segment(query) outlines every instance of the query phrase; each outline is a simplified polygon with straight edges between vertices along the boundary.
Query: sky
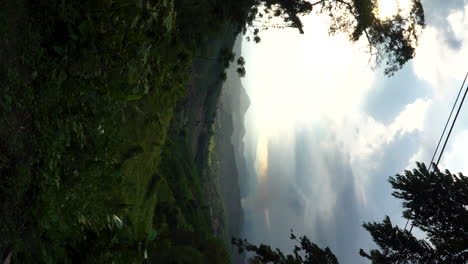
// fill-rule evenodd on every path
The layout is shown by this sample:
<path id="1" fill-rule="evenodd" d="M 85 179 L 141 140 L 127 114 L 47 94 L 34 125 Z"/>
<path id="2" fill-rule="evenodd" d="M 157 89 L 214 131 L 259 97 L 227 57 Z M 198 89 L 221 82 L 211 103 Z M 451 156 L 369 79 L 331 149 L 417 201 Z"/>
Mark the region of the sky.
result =
<path id="1" fill-rule="evenodd" d="M 372 70 L 364 40 L 351 44 L 345 35 L 328 36 L 327 17 L 312 15 L 303 18 L 305 35 L 291 29 L 278 29 L 261 32 L 261 43 L 243 41 L 242 54 L 246 60 L 247 75 L 242 81 L 252 102 L 245 118 L 246 134 L 244 139 L 246 160 L 251 166 L 256 186 L 242 202 L 246 214 L 244 236 L 254 243 L 266 243 L 284 250 L 293 248 L 288 236 L 292 228 L 296 235 L 306 235 L 322 247 L 329 246 L 342 263 L 369 263 L 358 255 L 359 248 L 369 249 L 374 246 L 369 235 L 361 226 L 364 221 L 380 221 L 388 214 L 394 223 L 404 227 L 405 221 L 401 217 L 402 209 L 400 201 L 392 197 L 388 177 L 415 167 L 415 161 L 429 163 L 458 91 L 468 69 L 465 62 L 468 57 L 468 1 L 458 0 L 445 1 L 423 0 L 427 25 L 419 40 L 416 56 L 391 78 L 385 77 L 382 69 Z M 468 155 L 464 155 L 468 146 L 468 108 L 461 111 L 439 166 L 452 172 L 468 172 Z"/>

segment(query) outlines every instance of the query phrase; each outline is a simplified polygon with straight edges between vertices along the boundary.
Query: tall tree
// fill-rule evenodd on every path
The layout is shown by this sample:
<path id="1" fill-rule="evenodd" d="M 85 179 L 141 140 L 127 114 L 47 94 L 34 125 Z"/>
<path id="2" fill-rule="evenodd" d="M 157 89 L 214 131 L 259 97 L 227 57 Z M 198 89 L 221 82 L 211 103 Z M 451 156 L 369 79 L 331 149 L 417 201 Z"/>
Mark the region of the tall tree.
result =
<path id="1" fill-rule="evenodd" d="M 297 243 L 294 247 L 293 253 L 285 255 L 282 251 L 277 248 L 274 250 L 268 245 L 262 244 L 258 246 L 251 244 L 246 240 L 233 238 L 231 243 L 236 246 L 241 254 L 245 251 L 255 254 L 249 260 L 249 264 L 265 264 L 269 263 L 280 264 L 300 264 L 304 263 L 315 264 L 339 264 L 339 263 L 336 257 L 328 247 L 322 249 L 317 244 L 313 243 L 305 236 L 299 237 L 299 240 L 291 231 L 291 235 L 290 239 L 296 241 Z"/>
<path id="2" fill-rule="evenodd" d="M 392 225 L 390 218 L 387 215 L 382 222 L 364 223 L 363 227 L 369 232 L 373 238 L 375 243 L 380 247 L 380 250 L 371 250 L 369 254 L 362 249 L 359 251 L 360 255 L 371 260 L 373 264 L 389 264 L 393 263 L 406 264 L 424 264 L 439 263 L 434 261 L 436 255 L 435 251 L 426 241 L 417 239 L 407 230 L 403 230 L 396 226 Z"/>
<path id="3" fill-rule="evenodd" d="M 425 25 L 424 11 L 420 0 L 411 0 L 411 8 L 407 10 L 398 9 L 397 13 L 389 19 L 381 19 L 378 15 L 378 0 L 318 0 L 314 2 L 303 0 L 254 0 L 254 4 L 250 10 L 244 32 L 250 27 L 256 28 L 253 33 L 257 42 L 260 29 L 266 29 L 272 27 L 290 27 L 297 28 L 301 34 L 304 33 L 304 26 L 300 17 L 314 12 L 328 15 L 332 21 L 328 33 L 333 34 L 341 32 L 347 34 L 352 42 L 357 42 L 363 35 L 367 40 L 370 54 L 376 65 L 385 64 L 384 74 L 391 76 L 403 66 L 406 62 L 414 57 L 418 39 Z M 282 25 L 275 24 L 276 18 L 281 18 Z"/>
<path id="4" fill-rule="evenodd" d="M 364 223 L 364 228 L 369 231 L 374 240 L 381 250 L 372 250 L 370 255 L 361 250 L 361 255 L 370 259 L 375 263 L 393 263 L 397 260 L 401 263 L 467 263 L 468 259 L 468 177 L 461 174 L 456 175 L 447 170 L 443 173 L 434 165 L 430 172 L 423 163 L 417 163 L 417 168 L 412 171 L 407 170 L 404 174 L 398 174 L 394 177 L 390 177 L 389 181 L 395 191 L 391 194 L 398 199 L 402 199 L 404 208 L 403 217 L 412 221 L 412 225 L 425 232 L 430 243 L 416 239 L 407 231 L 392 226 L 388 217 L 381 223 Z"/>

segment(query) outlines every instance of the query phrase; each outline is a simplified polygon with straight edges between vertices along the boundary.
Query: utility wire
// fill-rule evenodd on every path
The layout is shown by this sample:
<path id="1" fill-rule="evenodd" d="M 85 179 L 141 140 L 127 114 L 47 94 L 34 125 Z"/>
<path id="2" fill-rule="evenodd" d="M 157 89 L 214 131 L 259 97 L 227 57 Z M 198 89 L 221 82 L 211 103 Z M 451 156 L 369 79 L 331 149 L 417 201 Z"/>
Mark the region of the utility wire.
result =
<path id="1" fill-rule="evenodd" d="M 457 96 L 445 126 L 434 153 L 430 163 L 429 166 L 429 171 L 433 162 L 444 134 L 445 134 L 446 129 L 454 110 L 457 103 L 460 95 L 465 83 L 468 76 L 468 71 L 465 76 L 464 80 L 460 88 Z M 468 86 L 465 91 L 464 95 L 458 109 L 453 121 L 450 129 L 440 154 L 437 161 L 436 166 L 438 166 L 438 164 L 442 156 L 447 143 L 457 118 L 463 104 L 468 91 Z M 414 222 L 412 222 L 411 225 L 409 232 L 410 234 L 412 231 L 414 226 Z M 404 230 L 406 230 L 410 219 L 408 219 L 405 225 Z"/>
<path id="2" fill-rule="evenodd" d="M 449 116 L 443 131 L 436 148 L 430 163 L 429 166 L 429 172 L 431 167 L 431 166 L 436 154 L 446 129 L 456 105 L 459 97 L 464 86 L 466 80 L 468 76 L 468 71 L 461 86 Z M 452 124 L 440 154 L 438 159 L 436 165 L 437 166 L 443 154 L 444 150 L 449 138 L 457 118 L 464 101 L 465 98 L 468 91 L 468 87 L 467 87 L 459 107 L 455 116 Z M 412 222 L 411 225 L 409 232 L 410 234 L 412 231 L 414 226 L 414 222 Z M 410 220 L 411 219 L 408 219 L 405 225 L 404 229 L 405 231 L 407 227 Z M 401 263 L 397 260 L 397 264 Z"/>
<path id="3" fill-rule="evenodd" d="M 463 82 L 459 90 L 458 94 L 454 103 L 451 111 L 444 128 L 439 140 L 439 141 L 433 155 L 430 163 L 429 164 L 429 171 L 432 166 L 432 164 L 439 148 L 441 142 L 445 133 L 447 127 L 452 115 L 457 103 L 462 90 L 464 86 L 466 80 L 468 76 L 468 71 L 467 74 L 466 74 Z"/>
<path id="4" fill-rule="evenodd" d="M 468 86 L 466 90 L 465 88 L 465 92 L 463 97 L 456 114 L 455 116 L 452 124 L 446 139 L 442 148 L 441 152 L 437 161 L 436 165 L 437 167 L 442 156 L 449 138 L 451 134 L 453 128 L 455 124 L 460 111 L 463 104 L 468 91 Z"/>

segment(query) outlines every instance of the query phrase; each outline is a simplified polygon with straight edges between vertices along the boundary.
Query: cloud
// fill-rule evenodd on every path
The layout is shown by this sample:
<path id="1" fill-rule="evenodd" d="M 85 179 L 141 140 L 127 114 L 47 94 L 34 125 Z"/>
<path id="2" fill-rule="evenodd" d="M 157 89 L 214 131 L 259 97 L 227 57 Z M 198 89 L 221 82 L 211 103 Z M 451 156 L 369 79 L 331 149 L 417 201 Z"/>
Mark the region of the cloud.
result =
<path id="1" fill-rule="evenodd" d="M 348 122 L 341 124 L 328 125 L 328 129 L 336 134 L 336 141 L 341 142 L 343 147 L 349 155 L 354 174 L 356 175 L 356 192 L 361 202 L 365 205 L 369 201 L 367 189 L 372 173 L 381 162 L 385 162 L 384 155 L 384 151 L 387 146 L 393 144 L 405 135 L 410 134 L 414 135 L 419 134 L 423 131 L 428 110 L 431 105 L 431 99 L 416 99 L 413 103 L 407 104 L 397 116 L 387 125 L 374 119 L 373 117 L 365 113 L 361 113 L 350 116 Z"/>
<path id="2" fill-rule="evenodd" d="M 465 174 L 463 175 L 468 175 L 468 155 L 466 155 L 466 151 L 468 148 L 468 130 L 464 130 L 456 135 L 451 139 L 452 143 L 448 148 L 445 153 L 442 160 L 441 159 L 440 167 L 449 169 L 452 173 L 456 173 L 461 172 Z"/>
<path id="3" fill-rule="evenodd" d="M 446 42 L 449 48 L 454 49 L 458 49 L 461 47 L 462 41 L 456 34 L 453 29 L 450 25 L 447 19 L 448 16 L 455 11 L 463 9 L 466 4 L 466 0 L 452 0 L 448 1 L 432 0 L 423 0 L 422 4 L 424 8 L 425 13 L 426 23 L 430 26 L 439 28 L 441 32 L 441 39 Z"/>
<path id="4" fill-rule="evenodd" d="M 454 9 L 464 5 L 465 1 L 448 1 L 426 0 L 424 3 L 429 25 L 422 35 L 415 59 L 391 79 L 377 80 L 380 72 L 373 73 L 367 64 L 368 57 L 359 46 L 353 46 L 338 37 L 329 38 L 322 18 L 306 18 L 306 35 L 299 35 L 296 31 L 266 32 L 259 45 L 245 47 L 247 62 L 252 67 L 244 81 L 252 103 L 246 118 L 246 156 L 265 180 L 258 180 L 256 188 L 244 203 L 247 207 L 245 236 L 254 242 L 265 242 L 282 249 L 291 249 L 288 229 L 293 228 L 297 234 L 306 234 L 322 246 L 330 246 L 339 257 L 342 263 L 363 263 L 357 252 L 358 248 L 374 247 L 369 236 L 361 227 L 362 221 L 380 221 L 384 215 L 390 215 L 393 222 L 403 226 L 401 202 L 392 197 L 388 177 L 407 169 L 413 169 L 415 161 L 429 162 L 466 69 L 463 58 L 468 57 L 468 27 L 467 8 Z M 441 165 L 450 167 L 453 172 L 468 169 L 468 160 L 464 154 L 468 146 L 468 116 L 462 111 Z M 448 5 L 447 9 L 437 9 L 441 5 Z M 260 160 L 257 153 L 264 153 Z"/>
<path id="5" fill-rule="evenodd" d="M 413 103 L 416 99 L 428 97 L 432 91 L 428 86 L 428 83 L 423 80 L 416 78 L 414 75 L 412 62 L 411 61 L 392 78 L 381 78 L 377 79 L 374 86 L 368 93 L 365 98 L 362 110 L 376 120 L 385 124 L 388 124 L 392 122 L 395 116 L 399 114 L 407 104 Z"/>
<path id="6" fill-rule="evenodd" d="M 420 40 L 420 44 L 417 50 L 417 54 L 413 62 L 415 75 L 428 83 L 431 90 L 430 95 L 432 102 L 427 112 L 428 117 L 425 121 L 419 149 L 410 160 L 407 167 L 413 169 L 415 161 L 429 163 L 432 157 L 453 103 L 467 71 L 465 59 L 468 55 L 468 6 L 466 1 L 431 1 L 424 1 L 426 14 L 436 22 L 429 24 Z M 463 155 L 464 142 L 458 135 L 468 129 L 467 117 L 462 110 L 442 160 L 454 160 L 454 162 L 442 162 L 440 166 L 451 168 L 463 168 L 461 161 L 455 155 Z M 460 43 L 455 47 L 447 39 L 448 33 Z"/>
<path id="7" fill-rule="evenodd" d="M 380 220 L 383 216 L 382 212 L 376 213 L 385 203 L 386 208 L 393 209 L 385 213 L 397 218 L 401 212 L 399 204 L 391 199 L 387 178 L 397 172 L 402 170 L 411 156 L 416 152 L 418 144 L 418 136 L 423 126 L 424 115 L 431 101 L 419 99 L 408 105 L 396 116 L 391 124 L 384 125 L 363 114 L 365 122 L 356 122 L 353 127 L 333 127 L 333 121 L 317 123 L 313 126 L 297 128 L 294 133 L 294 144 L 276 140 L 270 140 L 268 146 L 268 181 L 263 183 L 266 187 L 259 186 L 249 199 L 266 201 L 250 208 L 248 213 L 249 221 L 263 226 L 258 229 L 248 225 L 245 233 L 248 239 L 255 241 L 268 241 L 276 247 L 288 250 L 292 244 L 287 239 L 291 227 L 298 234 L 305 234 L 322 246 L 330 246 L 344 263 L 353 263 L 361 260 L 357 253 L 360 247 L 368 249 L 372 245 L 364 231 L 359 229 L 363 221 L 371 220 Z M 340 137 L 348 131 L 359 127 L 360 131 L 355 136 L 354 140 L 349 141 Z M 274 233 L 265 230 L 266 226 L 270 226 Z M 264 212 L 268 208 L 268 221 Z M 370 148 L 360 153 L 366 146 Z M 348 145 L 352 141 L 356 145 Z"/>
<path id="8" fill-rule="evenodd" d="M 459 86 L 453 81 L 463 79 L 466 69 L 466 63 L 462 58 L 468 57 L 468 46 L 466 45 L 468 38 L 468 5 L 456 10 L 450 9 L 443 9 L 439 12 L 446 13 L 446 23 L 444 26 L 438 25 L 430 25 L 426 27 L 419 41 L 419 45 L 416 51 L 416 56 L 413 62 L 415 74 L 421 79 L 427 81 L 431 85 L 436 97 L 441 97 L 445 98 L 452 93 L 453 88 Z M 453 35 L 461 42 L 456 49 L 443 38 L 447 28 L 449 28 Z"/>
<path id="9" fill-rule="evenodd" d="M 297 217 L 301 217 L 304 216 L 306 205 L 306 195 L 301 191 L 300 187 L 296 184 L 291 184 L 288 186 L 287 199 L 289 208 L 294 212 Z"/>
<path id="10" fill-rule="evenodd" d="M 342 119 L 350 112 L 354 112 L 360 104 L 363 97 L 372 86 L 374 75 L 368 63 L 369 56 L 363 42 L 351 46 L 345 35 L 338 35 L 330 37 L 328 33 L 327 18 L 323 16 L 310 16 L 304 18 L 305 34 L 297 34 L 297 30 L 292 29 L 276 30 L 262 32 L 262 42 L 255 44 L 248 42 L 243 43 L 247 63 L 246 67 L 249 72 L 243 82 L 252 101 L 256 106 L 249 108 L 248 115 L 255 119 L 255 130 L 283 138 L 288 136 L 298 123 L 307 124 L 311 121 L 316 121 L 325 115 L 334 120 Z M 249 64 L 253 67 L 249 70 Z"/>
<path id="11" fill-rule="evenodd" d="M 268 180 L 265 184 L 269 186 L 266 199 L 271 202 L 262 207 L 250 209 L 247 213 L 250 223 L 264 223 L 261 227 L 251 225 L 247 227 L 245 234 L 251 241 L 270 241 L 271 245 L 286 250 L 290 250 L 292 245 L 289 240 L 289 230 L 293 229 L 297 235 L 306 235 L 323 247 L 330 246 L 344 264 L 361 260 L 357 253 L 360 247 L 367 243 L 350 245 L 350 244 L 365 235 L 357 229 L 361 224 L 363 215 L 361 206 L 357 201 L 354 191 L 354 178 L 349 156 L 333 135 L 323 133 L 322 127 L 297 130 L 295 136 L 296 143 L 292 145 L 284 145 L 277 141 L 270 141 L 269 146 L 269 161 Z M 265 211 L 264 207 L 268 207 L 269 219 L 269 224 L 273 233 L 265 230 L 265 217 L 261 212 Z M 254 195 L 263 195 L 259 185 Z M 322 136 L 315 137 L 318 133 Z"/>

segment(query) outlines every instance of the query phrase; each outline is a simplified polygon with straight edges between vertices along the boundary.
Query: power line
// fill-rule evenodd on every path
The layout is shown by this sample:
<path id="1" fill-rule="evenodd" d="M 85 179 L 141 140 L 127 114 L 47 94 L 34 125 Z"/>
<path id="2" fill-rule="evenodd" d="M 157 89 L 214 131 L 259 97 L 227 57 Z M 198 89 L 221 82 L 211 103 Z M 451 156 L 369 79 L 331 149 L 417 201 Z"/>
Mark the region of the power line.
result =
<path id="1" fill-rule="evenodd" d="M 449 116 L 442 133 L 430 163 L 429 165 L 429 169 L 428 170 L 430 171 L 431 166 L 436 154 L 443 137 L 445 133 L 446 129 L 454 110 L 457 103 L 460 95 L 465 83 L 468 76 L 468 71 L 465 76 L 464 80 L 460 88 L 457 96 Z M 458 109 L 451 126 L 448 134 L 445 141 L 440 154 L 437 161 L 436 165 L 437 167 L 442 156 L 449 138 L 453 129 L 455 123 L 457 119 L 459 113 L 463 104 L 468 91 L 468 86 L 464 94 L 461 102 Z M 409 232 L 410 234 L 412 231 L 414 226 L 414 222 L 412 222 L 411 225 Z M 404 230 L 406 230 L 410 219 L 408 219 L 405 225 Z"/>
<path id="2" fill-rule="evenodd" d="M 458 99 L 464 86 L 466 80 L 468 76 L 468 71 L 461 86 L 453 106 L 440 138 L 432 158 L 429 167 L 428 171 L 430 171 L 431 166 L 438 149 L 444 134 L 445 134 L 446 129 L 456 105 L 458 101 Z M 468 91 L 468 86 L 465 91 L 464 95 L 458 109 L 453 121 L 450 129 L 438 159 L 436 165 L 437 166 L 442 156 L 449 138 L 459 113 L 464 102 L 464 100 Z M 412 222 L 411 225 L 409 232 L 410 234 L 412 231 L 414 226 L 414 222 Z M 409 223 L 410 219 L 408 219 L 405 225 L 404 230 L 406 230 Z M 397 264 L 401 263 L 397 260 Z"/>
<path id="3" fill-rule="evenodd" d="M 451 134 L 453 128 L 455 124 L 460 111 L 463 104 L 468 91 L 468 86 L 466 90 L 465 88 L 465 92 L 463 97 L 456 114 L 455 116 L 452 124 L 446 139 L 445 141 L 442 149 L 436 164 L 437 167 L 442 156 L 449 138 Z"/>
<path id="4" fill-rule="evenodd" d="M 466 74 L 463 82 L 459 90 L 458 94 L 454 103 L 451 111 L 444 128 L 439 140 L 439 141 L 433 155 L 430 163 L 429 164 L 429 171 L 431 167 L 438 150 L 441 142 L 445 133 L 447 127 L 452 115 L 457 103 L 462 90 L 464 86 L 466 80 L 468 76 L 468 71 L 467 74 Z"/>

